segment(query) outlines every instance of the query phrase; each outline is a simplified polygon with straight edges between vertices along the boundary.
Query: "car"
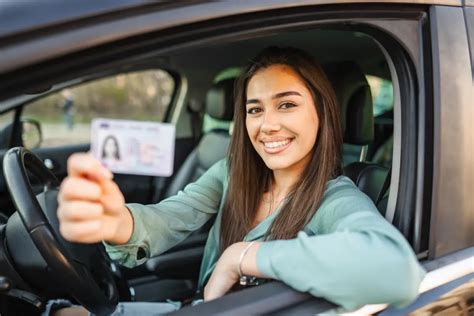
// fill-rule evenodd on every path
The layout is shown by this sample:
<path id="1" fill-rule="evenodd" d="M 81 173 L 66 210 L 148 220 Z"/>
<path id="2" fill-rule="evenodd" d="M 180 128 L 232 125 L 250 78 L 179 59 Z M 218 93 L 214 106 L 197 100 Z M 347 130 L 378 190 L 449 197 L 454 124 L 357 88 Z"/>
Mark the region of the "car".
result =
<path id="1" fill-rule="evenodd" d="M 0 315 L 41 314 L 48 299 L 66 298 L 94 312 L 111 312 L 118 301 L 162 301 L 169 299 L 189 303 L 194 294 L 202 251 L 211 222 L 172 249 L 136 268 L 128 269 L 111 262 L 101 244 L 80 245 L 67 242 L 59 235 L 56 196 L 59 183 L 67 175 L 66 162 L 71 154 L 90 150 L 90 120 L 99 117 L 172 123 L 176 128 L 174 173 L 170 178 L 120 174 L 114 176 L 128 202 L 155 203 L 175 193 L 194 180 L 217 159 L 225 155 L 232 127 L 232 82 L 246 62 L 264 47 L 273 45 L 301 47 L 319 60 L 335 89 L 343 113 L 345 173 L 372 199 L 386 219 L 405 236 L 427 274 L 421 286 L 419 298 L 402 308 L 381 304 L 364 306 L 358 312 L 386 315 L 463 312 L 473 314 L 474 240 L 474 123 L 473 89 L 474 63 L 474 0 L 304 1 L 217 1 L 147 2 L 136 0 L 104 1 L 36 1 L 0 2 L 0 151 L 3 167 L 0 182 Z M 187 305 L 174 314 L 312 314 L 341 312 L 340 307 L 326 300 L 296 291 L 282 283 L 275 281 L 228 294 L 221 298 L 195 306 Z"/>

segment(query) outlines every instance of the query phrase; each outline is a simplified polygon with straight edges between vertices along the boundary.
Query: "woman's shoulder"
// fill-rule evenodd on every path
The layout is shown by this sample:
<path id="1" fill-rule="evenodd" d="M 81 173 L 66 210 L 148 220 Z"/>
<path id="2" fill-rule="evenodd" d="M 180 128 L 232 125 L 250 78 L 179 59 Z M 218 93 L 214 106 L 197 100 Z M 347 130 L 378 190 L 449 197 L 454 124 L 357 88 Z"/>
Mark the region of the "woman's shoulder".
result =
<path id="1" fill-rule="evenodd" d="M 337 198 L 344 197 L 348 198 L 352 197 L 355 199 L 361 199 L 365 200 L 370 198 L 361 191 L 349 177 L 341 175 L 336 178 L 329 180 L 323 197 L 322 204 L 330 201 Z"/>
<path id="2" fill-rule="evenodd" d="M 308 223 L 307 228 L 308 228 L 315 233 L 324 233 L 331 229 L 332 226 L 339 221 L 349 216 L 359 216 L 355 214 L 358 213 L 361 215 L 380 216 L 376 207 L 371 199 L 357 187 L 351 179 L 342 175 L 329 181 L 325 193 L 318 209 L 310 222 Z"/>
<path id="3" fill-rule="evenodd" d="M 223 158 L 213 164 L 209 169 L 210 170 L 214 170 L 221 173 L 227 173 L 228 167 L 228 160 L 227 158 Z"/>
<path id="4" fill-rule="evenodd" d="M 211 179 L 217 179 L 221 182 L 226 183 L 228 178 L 228 160 L 227 158 L 223 158 L 215 163 L 202 175 L 201 179 L 198 180 L 203 181 L 207 181 Z"/>

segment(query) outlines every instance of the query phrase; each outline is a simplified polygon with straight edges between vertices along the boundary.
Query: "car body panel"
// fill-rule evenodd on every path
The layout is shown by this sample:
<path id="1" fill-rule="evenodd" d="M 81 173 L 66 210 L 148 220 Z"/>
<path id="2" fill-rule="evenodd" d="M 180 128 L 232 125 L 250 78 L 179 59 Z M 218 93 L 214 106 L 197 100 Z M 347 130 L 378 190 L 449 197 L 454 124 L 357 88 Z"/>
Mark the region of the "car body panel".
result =
<path id="1" fill-rule="evenodd" d="M 474 132 L 473 81 L 470 63 L 470 57 L 463 12 L 461 8 L 431 7 L 431 13 L 433 53 L 434 107 L 434 148 L 432 220 L 430 244 L 430 257 L 437 257 L 473 245 L 474 237 L 470 227 L 474 227 L 474 196 L 471 191 L 474 186 Z"/>
<path id="2" fill-rule="evenodd" d="M 95 38 L 88 36 L 87 28 L 83 27 L 79 31 L 70 25 L 60 27 L 54 25 L 41 31 L 48 32 L 48 36 L 43 36 L 37 41 L 30 31 L 24 39 L 17 33 L 14 39 L 7 38 L 7 43 L 2 49 L 3 58 L 0 62 L 0 69 L 6 71 L 25 66 L 29 63 L 50 59 L 73 51 L 77 51 L 109 42 L 118 40 L 155 30 L 173 27 L 184 23 L 188 24 L 237 14 L 250 13 L 261 10 L 263 4 L 266 10 L 272 10 L 283 9 L 297 6 L 318 5 L 330 5 L 334 4 L 343 5 L 351 3 L 361 3 L 400 4 L 407 3 L 416 5 L 437 4 L 459 6 L 463 5 L 460 0 L 432 1 L 350 1 L 303 1 L 297 2 L 280 0 L 282 1 L 238 1 L 202 3 L 169 9 L 162 9 L 162 4 L 158 2 L 155 7 L 142 5 L 147 11 L 133 16 L 125 17 L 114 11 L 106 11 L 110 16 L 100 11 L 103 16 L 100 27 L 94 26 Z M 42 4 L 49 7 L 53 12 L 57 1 Z M 32 51 L 36 51 L 35 61 L 28 55 Z M 88 23 L 87 18 L 81 17 L 84 21 L 73 21 L 73 23 Z M 86 7 L 85 16 L 94 16 Z M 4 14 L 11 14 L 6 9 Z M 5 44 L 6 39 L 2 38 Z"/>

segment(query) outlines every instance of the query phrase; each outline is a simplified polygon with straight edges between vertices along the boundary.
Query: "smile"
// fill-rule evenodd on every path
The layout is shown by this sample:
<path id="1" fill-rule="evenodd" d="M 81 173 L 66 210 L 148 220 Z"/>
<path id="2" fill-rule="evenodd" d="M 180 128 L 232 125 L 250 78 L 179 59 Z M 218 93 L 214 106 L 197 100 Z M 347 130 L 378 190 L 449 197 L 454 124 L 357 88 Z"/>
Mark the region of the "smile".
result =
<path id="1" fill-rule="evenodd" d="M 278 153 L 284 150 L 289 147 L 290 143 L 291 143 L 292 139 L 285 139 L 287 140 L 262 142 L 263 143 L 265 152 L 275 154 L 273 153 Z"/>
<path id="2" fill-rule="evenodd" d="M 275 148 L 284 146 L 288 144 L 292 140 L 288 139 L 284 141 L 267 142 L 265 143 L 264 141 L 264 146 L 268 148 Z"/>

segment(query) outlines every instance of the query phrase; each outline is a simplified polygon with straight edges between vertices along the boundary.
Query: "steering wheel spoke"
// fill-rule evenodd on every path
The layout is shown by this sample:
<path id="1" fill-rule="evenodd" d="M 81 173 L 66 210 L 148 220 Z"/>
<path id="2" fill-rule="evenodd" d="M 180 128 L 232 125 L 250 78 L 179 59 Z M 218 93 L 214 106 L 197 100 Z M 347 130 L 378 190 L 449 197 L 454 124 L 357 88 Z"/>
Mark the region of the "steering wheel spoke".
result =
<path id="1" fill-rule="evenodd" d="M 59 276 L 54 279 L 65 291 L 90 311 L 97 314 L 104 314 L 113 312 L 118 302 L 118 292 L 110 266 L 110 261 L 102 244 L 77 244 L 66 241 L 59 232 L 59 222 L 57 218 L 57 189 L 59 182 L 54 175 L 35 154 L 21 147 L 9 149 L 4 158 L 4 172 L 7 185 L 14 204 L 25 227 L 36 248 L 44 259 L 54 276 Z M 44 191 L 36 196 L 29 178 L 29 172 L 44 185 Z"/>

